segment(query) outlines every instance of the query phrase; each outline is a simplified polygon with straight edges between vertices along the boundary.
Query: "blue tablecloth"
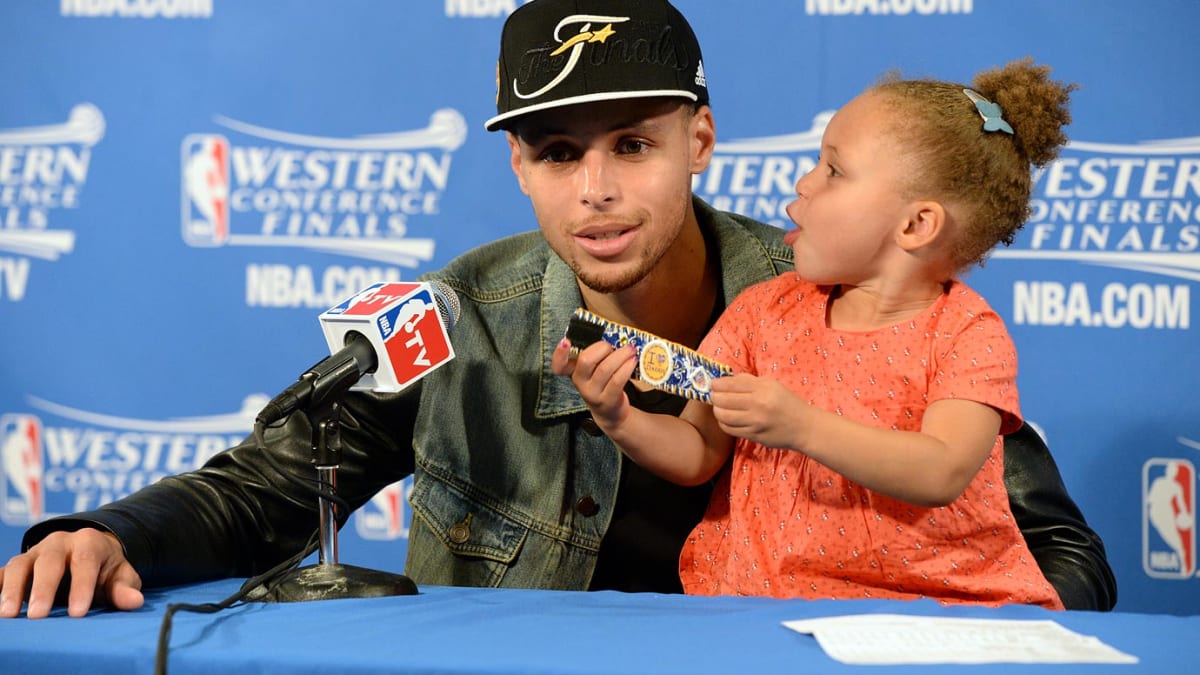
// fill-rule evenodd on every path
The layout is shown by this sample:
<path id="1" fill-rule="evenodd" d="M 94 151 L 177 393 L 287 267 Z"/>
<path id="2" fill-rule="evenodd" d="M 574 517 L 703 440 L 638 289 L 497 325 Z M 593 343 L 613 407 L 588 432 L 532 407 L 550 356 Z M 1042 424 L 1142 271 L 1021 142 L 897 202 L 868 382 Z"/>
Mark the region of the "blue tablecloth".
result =
<path id="1" fill-rule="evenodd" d="M 247 605 L 212 614 L 178 613 L 175 618 L 169 660 L 171 675 L 242 672 L 283 673 L 589 673 L 757 673 L 846 672 L 864 669 L 841 664 L 828 657 L 814 639 L 781 626 L 785 620 L 860 613 L 896 613 L 940 616 L 1054 620 L 1076 632 L 1091 635 L 1141 660 L 1137 665 L 969 666 L 972 673 L 1011 673 L 1015 667 L 1051 672 L 1192 672 L 1196 666 L 1195 642 L 1200 636 L 1200 616 L 1047 611 L 1034 607 L 943 607 L 931 601 L 789 601 L 753 598 L 705 598 L 668 595 L 423 587 L 416 596 Z M 86 619 L 70 619 L 59 609 L 48 620 L 0 620 L 0 673 L 152 673 L 160 623 L 167 603 L 214 603 L 234 593 L 241 582 L 230 580 L 148 592 L 144 608 L 135 612 L 94 611 Z M 927 672 L 931 666 L 889 667 L 887 671 Z"/>

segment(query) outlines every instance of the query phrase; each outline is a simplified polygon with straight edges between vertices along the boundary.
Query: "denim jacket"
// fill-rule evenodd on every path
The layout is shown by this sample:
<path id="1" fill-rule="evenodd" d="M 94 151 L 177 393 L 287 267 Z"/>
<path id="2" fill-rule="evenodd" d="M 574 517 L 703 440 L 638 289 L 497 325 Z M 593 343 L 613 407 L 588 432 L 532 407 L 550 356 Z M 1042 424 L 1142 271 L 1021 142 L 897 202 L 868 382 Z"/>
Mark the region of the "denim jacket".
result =
<path id="1" fill-rule="evenodd" d="M 574 274 L 547 246 L 540 234 L 532 233 L 508 238 L 469 253 L 432 276 L 455 288 L 464 307 L 452 334 L 456 359 L 424 379 L 414 438 L 416 464 L 407 573 L 420 583 L 582 589 L 588 586 L 600 544 L 612 516 L 621 467 L 620 451 L 588 421 L 587 408 L 569 379 L 551 373 L 550 356 L 563 335 L 572 312 L 583 303 Z M 782 244 L 779 230 L 739 216 L 716 211 L 696 199 L 697 214 L 719 257 L 726 302 L 747 285 L 773 277 L 790 267 L 791 249 Z"/>

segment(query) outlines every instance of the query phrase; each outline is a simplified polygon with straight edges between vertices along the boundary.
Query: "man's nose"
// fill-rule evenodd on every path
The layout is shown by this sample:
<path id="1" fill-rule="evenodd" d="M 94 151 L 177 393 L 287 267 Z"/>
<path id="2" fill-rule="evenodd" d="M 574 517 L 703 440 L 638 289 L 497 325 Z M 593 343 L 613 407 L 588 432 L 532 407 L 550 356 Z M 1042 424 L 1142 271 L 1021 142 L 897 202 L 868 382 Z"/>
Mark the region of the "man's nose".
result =
<path id="1" fill-rule="evenodd" d="M 580 159 L 579 184 L 580 200 L 591 207 L 598 207 L 615 200 L 619 197 L 619 187 L 615 168 L 611 164 L 612 160 L 605 152 L 589 151 Z"/>

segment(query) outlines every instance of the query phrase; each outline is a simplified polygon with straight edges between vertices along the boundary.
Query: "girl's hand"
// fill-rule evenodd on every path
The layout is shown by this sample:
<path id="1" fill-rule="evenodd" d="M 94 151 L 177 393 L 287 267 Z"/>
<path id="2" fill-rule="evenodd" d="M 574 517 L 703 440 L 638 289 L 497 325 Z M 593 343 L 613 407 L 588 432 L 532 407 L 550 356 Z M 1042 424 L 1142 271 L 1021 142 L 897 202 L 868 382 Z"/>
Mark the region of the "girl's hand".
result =
<path id="1" fill-rule="evenodd" d="M 713 414 L 723 432 L 754 441 L 769 447 L 799 449 L 803 416 L 810 406 L 777 380 L 741 373 L 718 378 L 712 382 Z"/>

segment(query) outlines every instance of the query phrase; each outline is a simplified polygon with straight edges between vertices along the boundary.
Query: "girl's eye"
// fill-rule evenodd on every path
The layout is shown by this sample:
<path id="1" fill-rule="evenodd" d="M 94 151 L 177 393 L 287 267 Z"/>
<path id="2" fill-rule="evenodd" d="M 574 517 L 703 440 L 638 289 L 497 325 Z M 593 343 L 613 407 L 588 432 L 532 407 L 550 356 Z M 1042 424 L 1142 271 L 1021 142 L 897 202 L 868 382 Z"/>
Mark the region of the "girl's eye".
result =
<path id="1" fill-rule="evenodd" d="M 818 167 L 824 165 L 824 172 L 827 177 L 836 177 L 842 175 L 839 169 L 826 159 L 822 154 L 817 157 Z"/>

